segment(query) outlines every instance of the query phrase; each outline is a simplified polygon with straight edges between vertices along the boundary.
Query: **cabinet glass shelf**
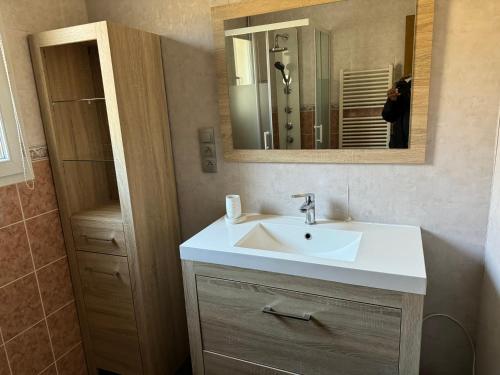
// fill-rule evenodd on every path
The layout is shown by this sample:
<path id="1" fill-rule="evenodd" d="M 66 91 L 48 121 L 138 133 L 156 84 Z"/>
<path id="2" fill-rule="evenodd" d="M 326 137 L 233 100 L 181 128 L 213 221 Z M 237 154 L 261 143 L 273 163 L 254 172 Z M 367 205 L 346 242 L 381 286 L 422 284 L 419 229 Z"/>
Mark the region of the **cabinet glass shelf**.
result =
<path id="1" fill-rule="evenodd" d="M 95 97 L 93 98 L 82 98 L 76 99 L 60 100 L 56 100 L 52 101 L 52 105 L 59 104 L 67 103 L 82 102 L 86 102 L 90 104 L 94 102 L 98 102 L 105 101 L 105 98 L 103 97 Z"/>

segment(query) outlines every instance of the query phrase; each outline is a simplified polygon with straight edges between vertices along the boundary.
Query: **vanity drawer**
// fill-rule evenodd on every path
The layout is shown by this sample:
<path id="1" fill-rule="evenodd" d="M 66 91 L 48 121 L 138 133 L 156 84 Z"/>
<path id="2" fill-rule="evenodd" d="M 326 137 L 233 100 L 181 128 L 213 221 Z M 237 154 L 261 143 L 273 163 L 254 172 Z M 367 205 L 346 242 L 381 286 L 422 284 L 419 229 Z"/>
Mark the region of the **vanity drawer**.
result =
<path id="1" fill-rule="evenodd" d="M 204 351 L 203 355 L 204 361 L 205 375 L 236 375 L 234 374 L 243 375 L 299 375 L 287 371 L 283 371 L 269 367 L 259 365 L 250 362 L 239 360 L 235 358 L 219 355 L 218 354 Z"/>
<path id="2" fill-rule="evenodd" d="M 122 374 L 136 374 L 141 373 L 141 367 L 138 337 L 132 298 L 130 278 L 127 258 L 119 256 L 108 255 L 77 251 L 77 257 L 88 325 L 90 333 L 93 356 L 98 368 Z"/>
<path id="3" fill-rule="evenodd" d="M 125 241 L 123 226 L 122 222 L 111 222 L 92 220 L 85 220 L 77 218 L 72 218 L 72 228 L 75 247 L 78 250 L 114 255 L 127 256 Z"/>
<path id="4" fill-rule="evenodd" d="M 398 374 L 401 315 L 400 309 L 362 303 L 273 288 L 254 284 L 197 276 L 197 288 L 203 350 L 299 374 L 358 375 L 373 375 Z"/>

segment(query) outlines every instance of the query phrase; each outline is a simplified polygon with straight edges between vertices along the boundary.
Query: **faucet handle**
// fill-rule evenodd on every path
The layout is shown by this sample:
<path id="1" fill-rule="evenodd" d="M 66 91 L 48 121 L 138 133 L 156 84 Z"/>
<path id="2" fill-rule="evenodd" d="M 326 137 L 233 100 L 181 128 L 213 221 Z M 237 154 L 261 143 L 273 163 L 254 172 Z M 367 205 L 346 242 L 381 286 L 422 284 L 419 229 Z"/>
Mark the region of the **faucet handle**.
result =
<path id="1" fill-rule="evenodd" d="M 294 194 L 290 197 L 293 198 L 305 198 L 306 202 L 308 204 L 315 201 L 315 194 L 313 193 L 302 193 L 298 194 Z"/>

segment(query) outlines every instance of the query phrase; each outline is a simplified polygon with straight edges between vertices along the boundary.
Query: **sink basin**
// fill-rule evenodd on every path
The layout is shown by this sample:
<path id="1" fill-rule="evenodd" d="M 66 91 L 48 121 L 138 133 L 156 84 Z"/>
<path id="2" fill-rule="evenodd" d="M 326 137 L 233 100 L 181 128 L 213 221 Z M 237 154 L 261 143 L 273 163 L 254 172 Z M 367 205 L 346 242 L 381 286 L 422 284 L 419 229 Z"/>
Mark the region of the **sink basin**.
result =
<path id="1" fill-rule="evenodd" d="M 185 242 L 180 247 L 181 260 L 203 263 L 291 275 L 308 278 L 423 295 L 426 291 L 426 274 L 420 228 L 414 226 L 321 220 L 317 220 L 317 225 L 305 225 L 303 217 L 295 217 L 255 214 L 246 214 L 244 220 L 237 224 L 228 224 L 224 218 L 219 219 Z"/>
<path id="2" fill-rule="evenodd" d="M 261 222 L 256 225 L 233 246 L 238 247 L 304 255 L 333 260 L 347 261 L 354 262 L 359 248 L 360 241 L 362 236 L 362 232 L 321 228 L 317 226 L 299 226 L 286 224 L 270 223 L 265 223 Z"/>

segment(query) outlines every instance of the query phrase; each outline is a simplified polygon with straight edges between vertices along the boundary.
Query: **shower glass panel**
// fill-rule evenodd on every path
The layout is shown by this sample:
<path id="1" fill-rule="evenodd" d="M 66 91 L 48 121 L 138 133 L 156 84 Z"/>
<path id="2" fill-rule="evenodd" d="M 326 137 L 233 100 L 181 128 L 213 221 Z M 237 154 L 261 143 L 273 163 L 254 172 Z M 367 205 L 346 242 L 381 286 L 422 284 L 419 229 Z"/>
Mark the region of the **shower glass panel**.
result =
<path id="1" fill-rule="evenodd" d="M 315 59 L 316 63 L 315 112 L 314 139 L 314 143 L 315 149 L 321 149 L 338 148 L 338 142 L 331 142 L 331 120 L 330 97 L 330 33 L 315 29 Z"/>
<path id="2" fill-rule="evenodd" d="M 260 149 L 271 148 L 272 142 L 272 126 L 269 114 L 268 85 L 265 60 L 266 42 L 265 33 L 252 33 L 226 38 L 226 46 L 228 67 L 229 95 L 231 114 L 231 121 L 233 125 L 233 143 L 235 148 L 248 149 Z M 264 68 L 260 61 L 264 55 Z"/>

